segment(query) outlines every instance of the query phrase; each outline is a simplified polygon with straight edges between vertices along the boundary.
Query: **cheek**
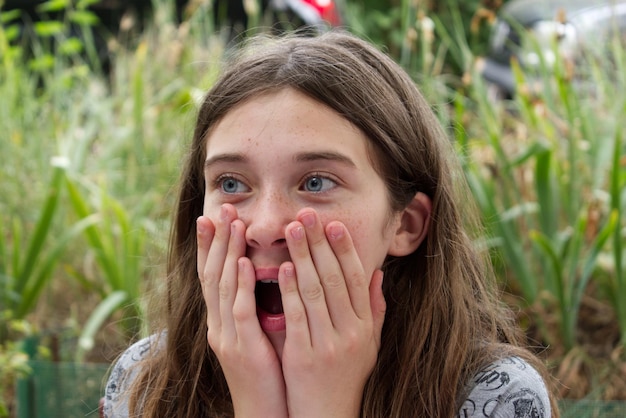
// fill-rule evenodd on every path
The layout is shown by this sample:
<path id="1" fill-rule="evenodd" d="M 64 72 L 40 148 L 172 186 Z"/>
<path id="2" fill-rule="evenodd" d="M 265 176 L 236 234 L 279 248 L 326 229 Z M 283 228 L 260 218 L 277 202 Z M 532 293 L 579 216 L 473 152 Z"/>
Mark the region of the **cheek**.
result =
<path id="1" fill-rule="evenodd" d="M 373 225 L 362 224 L 361 227 L 356 227 L 351 231 L 351 235 L 356 250 L 366 272 L 366 273 L 371 274 L 375 268 L 381 267 L 387 255 L 389 244 L 389 239 L 382 232 L 381 228 L 378 228 Z"/>
<path id="2" fill-rule="evenodd" d="M 221 204 L 213 201 L 206 193 L 203 204 L 203 215 L 207 217 L 212 220 L 216 220 L 219 215 Z"/>
<path id="3" fill-rule="evenodd" d="M 374 269 L 381 267 L 387 255 L 392 235 L 388 223 L 387 217 L 381 215 L 375 216 L 369 211 L 355 211 L 348 213 L 344 213 L 344 217 L 336 217 L 332 219 L 344 223 L 349 232 L 357 253 L 367 274 L 373 273 Z M 325 226 L 331 220 L 331 218 L 321 219 Z"/>
<path id="4" fill-rule="evenodd" d="M 213 214 L 214 210 L 211 205 L 209 201 L 205 198 L 203 204 L 203 215 L 208 217 L 211 218 Z"/>

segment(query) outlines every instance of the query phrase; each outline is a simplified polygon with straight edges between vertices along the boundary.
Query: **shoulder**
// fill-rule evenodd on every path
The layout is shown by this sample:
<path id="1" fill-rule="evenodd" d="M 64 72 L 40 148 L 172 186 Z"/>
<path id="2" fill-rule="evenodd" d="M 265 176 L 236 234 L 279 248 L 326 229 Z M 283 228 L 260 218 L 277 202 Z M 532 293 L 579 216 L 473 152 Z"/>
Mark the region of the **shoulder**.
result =
<path id="1" fill-rule="evenodd" d="M 128 416 L 128 389 L 138 374 L 139 370 L 138 366 L 141 361 L 149 357 L 153 350 L 159 350 L 165 342 L 165 333 L 159 333 L 143 339 L 130 346 L 118 359 L 111 371 L 105 388 L 104 405 L 104 417 L 110 417 L 122 418 Z"/>
<path id="2" fill-rule="evenodd" d="M 469 383 L 468 395 L 459 412 L 459 417 L 480 417 L 519 418 L 526 417 L 547 418 L 551 417 L 550 400 L 548 390 L 542 377 L 534 367 L 524 360 L 518 357 L 508 357 L 492 363 L 477 373 Z"/>

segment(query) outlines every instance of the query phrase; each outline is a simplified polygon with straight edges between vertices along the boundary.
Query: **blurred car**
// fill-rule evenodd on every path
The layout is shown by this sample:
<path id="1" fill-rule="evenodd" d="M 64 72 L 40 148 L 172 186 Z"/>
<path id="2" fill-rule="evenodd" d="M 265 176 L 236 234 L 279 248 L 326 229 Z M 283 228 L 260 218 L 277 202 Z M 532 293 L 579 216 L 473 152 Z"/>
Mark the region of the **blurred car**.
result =
<path id="1" fill-rule="evenodd" d="M 489 51 L 486 57 L 479 61 L 479 71 L 488 84 L 490 95 L 495 98 L 509 98 L 514 95 L 516 86 L 510 60 L 516 59 L 526 74 L 542 68 L 548 68 L 555 63 L 557 59 L 566 59 L 576 63 L 586 51 L 597 50 L 617 32 L 624 40 L 626 35 L 626 0 L 511 0 L 504 5 L 500 11 L 490 39 Z"/>

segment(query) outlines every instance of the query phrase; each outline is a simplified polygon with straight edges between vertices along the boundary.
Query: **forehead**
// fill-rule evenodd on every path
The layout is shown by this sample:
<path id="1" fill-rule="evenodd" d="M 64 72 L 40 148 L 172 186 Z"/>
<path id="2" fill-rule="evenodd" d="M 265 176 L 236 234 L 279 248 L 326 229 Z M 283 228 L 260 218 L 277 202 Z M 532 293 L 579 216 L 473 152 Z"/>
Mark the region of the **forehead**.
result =
<path id="1" fill-rule="evenodd" d="M 215 155 L 235 152 L 253 155 L 269 155 L 276 158 L 287 154 L 315 150 L 336 152 L 348 155 L 355 160 L 369 161 L 368 145 L 369 141 L 359 129 L 328 106 L 296 90 L 288 88 L 257 95 L 231 109 L 208 133 L 206 144 L 207 160 Z"/>

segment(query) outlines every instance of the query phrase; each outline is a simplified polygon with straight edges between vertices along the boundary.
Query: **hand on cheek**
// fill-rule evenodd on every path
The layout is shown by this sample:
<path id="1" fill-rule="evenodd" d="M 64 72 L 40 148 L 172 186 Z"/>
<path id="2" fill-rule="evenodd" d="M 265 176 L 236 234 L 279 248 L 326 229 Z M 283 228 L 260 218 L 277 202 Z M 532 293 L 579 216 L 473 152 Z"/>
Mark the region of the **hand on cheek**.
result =
<path id="1" fill-rule="evenodd" d="M 292 261 L 281 265 L 279 279 L 286 321 L 286 339 L 282 358 L 283 372 L 287 388 L 287 400 L 290 416 L 359 416 L 364 386 L 376 362 L 385 310 L 385 304 L 381 289 L 382 271 L 376 270 L 371 277 L 365 273 L 350 236 L 344 225 L 338 222 L 331 222 L 324 228 L 315 212 L 309 208 L 299 214 L 297 221 L 290 224 L 286 230 L 286 239 Z"/>
<path id="2" fill-rule="evenodd" d="M 224 205 L 217 219 L 212 220 L 204 216 L 199 217 L 197 221 L 197 240 L 198 244 L 197 267 L 207 311 L 207 341 L 220 362 L 230 390 L 236 416 L 287 416 L 284 381 L 279 360 L 274 349 L 260 327 L 256 314 L 256 307 L 254 291 L 256 282 L 254 269 L 250 260 L 246 258 L 245 226 L 241 220 L 237 219 L 237 213 L 233 205 Z"/>

